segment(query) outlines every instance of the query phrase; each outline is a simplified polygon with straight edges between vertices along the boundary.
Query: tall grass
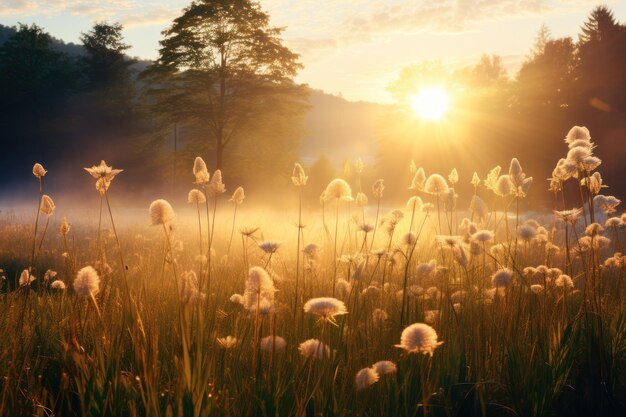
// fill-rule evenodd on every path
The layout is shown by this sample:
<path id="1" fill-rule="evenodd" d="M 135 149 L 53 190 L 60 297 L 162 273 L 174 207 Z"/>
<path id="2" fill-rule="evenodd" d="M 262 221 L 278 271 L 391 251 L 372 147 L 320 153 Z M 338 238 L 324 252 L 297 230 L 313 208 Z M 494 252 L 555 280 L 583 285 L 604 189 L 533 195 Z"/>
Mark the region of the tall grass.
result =
<path id="1" fill-rule="evenodd" d="M 213 210 L 207 213 L 207 232 L 203 233 L 198 199 L 192 216 L 177 219 L 177 228 L 170 228 L 170 216 L 152 228 L 116 224 L 108 198 L 116 193 L 106 185 L 103 193 L 113 234 L 75 218 L 60 234 L 47 240 L 46 250 L 33 257 L 33 225 L 5 214 L 0 216 L 0 264 L 7 278 L 0 294 L 0 415 L 41 416 L 376 415 L 412 416 L 503 415 L 509 416 L 585 415 L 626 415 L 626 258 L 626 215 L 614 215 L 619 200 L 601 195 L 590 152 L 570 152 L 557 166 L 551 182 L 558 211 L 532 218 L 517 209 L 529 186 L 517 160 L 505 175 L 493 169 L 482 187 L 474 177 L 473 203 L 467 219 L 442 193 L 444 177 L 425 194 L 423 169 L 411 194 L 420 193 L 402 213 L 397 210 L 382 218 L 383 231 L 372 235 L 373 254 L 364 249 L 369 245 L 348 235 L 351 221 L 339 215 L 339 199 L 350 200 L 345 188 L 326 197 L 335 205 L 334 239 L 328 235 L 317 211 L 304 212 L 299 202 L 297 234 L 278 216 L 257 228 L 253 217 L 239 210 L 223 231 L 216 222 L 221 182 L 213 190 Z M 406 325 L 423 322 L 434 329 L 442 345 L 433 350 L 397 348 Z M 93 264 L 101 278 L 100 291 L 85 302 L 71 289 L 76 268 Z M 20 272 L 30 267 L 38 271 L 58 267 L 68 290 L 55 290 L 40 279 L 26 285 L 32 292 L 18 291 Z M 210 258 L 228 253 L 213 271 L 210 288 L 203 261 L 198 262 L 198 248 Z M 591 142 L 581 127 L 567 134 L 574 148 Z M 270 228 L 272 236 L 283 243 L 267 254 L 259 243 Z M 561 186 L 565 181 L 576 181 L 581 191 L 569 201 Z M 308 245 L 303 252 L 302 217 L 307 217 L 307 241 L 326 247 L 322 253 Z M 112 244 L 121 264 L 109 266 L 104 255 Z M 231 246 L 235 220 L 240 227 L 242 247 Z M 379 361 L 392 361 L 396 366 L 387 374 L 373 367 Z M 378 216 L 382 194 L 382 181 L 375 188 L 376 206 L 370 209 Z M 494 195 L 491 211 L 475 202 Z M 302 304 L 299 298 L 330 297 L 338 298 Z M 324 305 L 341 306 L 336 315 L 324 309 Z M 442 230 L 440 209 L 443 202 L 446 227 Z M 259 273 L 271 282 L 254 281 Z M 606 217 L 606 229 L 596 222 Z"/>

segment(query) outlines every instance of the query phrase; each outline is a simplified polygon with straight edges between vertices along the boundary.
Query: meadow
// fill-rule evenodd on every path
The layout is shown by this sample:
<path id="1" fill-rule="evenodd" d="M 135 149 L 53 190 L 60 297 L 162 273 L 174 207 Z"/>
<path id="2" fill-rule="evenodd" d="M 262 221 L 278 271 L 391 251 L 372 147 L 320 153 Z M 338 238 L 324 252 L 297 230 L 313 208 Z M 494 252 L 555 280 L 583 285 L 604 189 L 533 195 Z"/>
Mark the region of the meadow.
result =
<path id="1" fill-rule="evenodd" d="M 302 210 L 302 205 L 260 214 L 245 210 L 245 193 L 217 172 L 210 173 L 201 157 L 189 169 L 188 207 L 178 208 L 159 198 L 145 209 L 145 221 L 123 223 L 124 207 L 116 206 L 115 183 L 124 181 L 122 172 L 103 163 L 86 169 L 95 185 L 92 198 L 101 202 L 97 225 L 55 213 L 54 196 L 45 195 L 46 168 L 36 163 L 32 178 L 40 185 L 39 206 L 24 215 L 0 214 L 0 373 L 0 416 L 314 416 L 318 415 L 459 416 L 551 416 L 626 415 L 626 216 L 618 213 L 619 199 L 606 195 L 589 130 L 576 126 L 568 132 L 550 182 L 528 176 L 517 159 L 468 178 L 425 173 L 416 163 L 406 169 L 406 204 L 391 208 L 385 197 L 385 180 L 361 184 L 359 160 L 352 183 L 339 178 L 331 181 L 321 193 L 319 210 Z M 519 212 L 530 187 L 548 188 L 554 197 L 554 211 Z M 294 195 L 301 195 L 309 177 L 298 163 L 291 174 Z M 461 207 L 454 186 L 463 181 L 474 185 L 469 207 Z M 564 185 L 573 183 L 577 193 L 564 193 Z"/>

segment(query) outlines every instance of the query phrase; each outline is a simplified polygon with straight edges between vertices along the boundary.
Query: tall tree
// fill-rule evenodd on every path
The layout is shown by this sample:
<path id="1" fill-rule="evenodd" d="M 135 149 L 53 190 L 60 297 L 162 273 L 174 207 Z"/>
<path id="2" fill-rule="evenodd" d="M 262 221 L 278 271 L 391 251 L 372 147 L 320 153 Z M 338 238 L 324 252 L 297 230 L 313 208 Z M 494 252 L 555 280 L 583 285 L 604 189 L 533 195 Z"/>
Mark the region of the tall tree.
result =
<path id="1" fill-rule="evenodd" d="M 615 20 L 612 12 L 605 6 L 598 6 L 591 13 L 589 17 L 582 27 L 577 47 L 577 71 L 581 92 L 585 101 L 599 100 L 611 106 L 626 110 L 625 106 L 626 102 L 623 93 L 626 86 L 626 28 Z"/>
<path id="2" fill-rule="evenodd" d="M 142 75 L 148 82 L 148 101 L 154 113 L 159 113 L 170 131 L 172 123 L 194 124 L 204 129 L 215 158 L 215 168 L 223 168 L 226 150 L 243 137 L 250 136 L 251 130 L 259 120 L 267 121 L 268 115 L 273 113 L 278 117 L 301 113 L 306 95 L 304 87 L 295 84 L 293 78 L 301 67 L 297 55 L 284 46 L 280 36 L 283 29 L 269 26 L 269 15 L 262 10 L 258 2 L 247 0 L 201 0 L 191 3 L 164 33 L 158 60 Z M 251 146 L 269 146 L 274 138 L 264 137 Z"/>
<path id="3" fill-rule="evenodd" d="M 99 90 L 113 87 L 120 84 L 129 82 L 131 73 L 130 68 L 135 61 L 126 57 L 125 52 L 131 47 L 123 42 L 122 25 L 118 23 L 110 24 L 106 22 L 99 22 L 94 24 L 90 31 L 86 33 L 82 33 L 80 39 L 83 44 L 86 54 L 82 59 L 86 67 L 86 73 L 91 87 Z"/>

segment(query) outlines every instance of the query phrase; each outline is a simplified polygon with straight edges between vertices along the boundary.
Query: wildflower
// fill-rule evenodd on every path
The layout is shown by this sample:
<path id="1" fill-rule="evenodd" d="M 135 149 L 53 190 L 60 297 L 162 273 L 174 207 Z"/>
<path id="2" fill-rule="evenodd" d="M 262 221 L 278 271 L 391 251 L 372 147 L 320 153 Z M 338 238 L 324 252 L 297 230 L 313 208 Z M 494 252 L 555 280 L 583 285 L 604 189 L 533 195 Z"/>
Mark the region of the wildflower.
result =
<path id="1" fill-rule="evenodd" d="M 37 279 L 29 272 L 31 271 L 24 269 L 20 275 L 19 282 L 18 282 L 20 287 L 25 286 L 29 286 L 31 282 L 32 282 Z"/>
<path id="2" fill-rule="evenodd" d="M 271 351 L 279 352 L 284 350 L 286 346 L 286 342 L 284 338 L 277 336 L 270 335 L 265 337 L 260 340 L 260 347 L 262 351 L 269 352 L 273 352 Z"/>
<path id="3" fill-rule="evenodd" d="M 380 326 L 380 325 L 388 320 L 388 314 L 383 310 L 379 308 L 376 308 L 372 313 L 372 319 L 374 323 L 378 326 Z M 373 287 L 377 289 L 379 288 L 377 287 Z"/>
<path id="4" fill-rule="evenodd" d="M 554 213 L 557 217 L 566 222 L 571 224 L 575 224 L 582 215 L 584 210 L 581 208 L 574 208 L 574 209 L 559 211 L 554 210 Z"/>
<path id="5" fill-rule="evenodd" d="M 299 163 L 295 163 L 291 179 L 293 184 L 298 187 L 305 186 L 307 182 L 308 178 L 308 176 L 306 176 L 303 168 Z"/>
<path id="6" fill-rule="evenodd" d="M 592 156 L 592 152 L 590 148 L 582 146 L 577 146 L 570 149 L 567 154 L 566 159 L 577 166 L 579 169 L 583 169 L 583 164 L 585 159 Z"/>
<path id="7" fill-rule="evenodd" d="M 96 188 L 101 194 L 105 194 L 115 176 L 124 171 L 120 169 L 114 169 L 110 166 L 107 166 L 104 160 L 102 160 L 98 166 L 93 166 L 90 168 L 84 168 L 92 177 L 96 179 Z"/>
<path id="8" fill-rule="evenodd" d="M 602 188 L 607 188 L 607 186 L 603 184 L 603 180 L 599 172 L 594 172 L 593 174 L 585 178 L 581 179 L 581 185 L 587 187 L 592 194 L 593 195 L 598 195 Z"/>
<path id="9" fill-rule="evenodd" d="M 321 248 L 317 244 L 311 243 L 304 247 L 302 251 L 306 256 L 312 259 L 316 259 Z"/>
<path id="10" fill-rule="evenodd" d="M 392 362 L 387 360 L 382 360 L 384 361 L 379 361 L 375 363 L 371 366 L 378 374 L 379 375 L 383 375 L 395 373 L 397 372 L 397 368 L 395 364 L 395 363 Z"/>
<path id="11" fill-rule="evenodd" d="M 353 201 L 352 193 L 351 189 L 349 185 L 345 180 L 341 179 L 334 179 L 329 183 L 324 191 L 325 201 L 328 201 L 333 198 L 338 200 L 349 201 Z"/>
<path id="12" fill-rule="evenodd" d="M 35 163 L 32 170 L 33 175 L 39 179 L 41 179 L 47 172 L 44 168 L 40 163 Z"/>
<path id="13" fill-rule="evenodd" d="M 209 191 L 211 196 L 215 197 L 220 194 L 222 194 L 226 191 L 224 183 L 222 181 L 222 175 L 221 170 L 217 169 L 214 173 L 209 183 Z"/>
<path id="14" fill-rule="evenodd" d="M 585 127 L 577 126 L 573 126 L 568 132 L 565 139 L 565 143 L 571 143 L 577 140 L 591 141 L 591 139 L 589 130 Z"/>
<path id="15" fill-rule="evenodd" d="M 86 266 L 78 271 L 73 286 L 76 293 L 79 298 L 84 298 L 93 296 L 99 292 L 100 277 L 94 268 L 90 266 Z"/>
<path id="16" fill-rule="evenodd" d="M 242 203 L 245 197 L 243 187 L 239 186 L 234 192 L 232 196 L 229 200 L 229 202 L 232 202 L 238 205 Z"/>
<path id="17" fill-rule="evenodd" d="M 152 202 L 149 208 L 149 213 L 151 218 L 152 224 L 156 226 L 161 225 L 165 225 L 171 222 L 175 219 L 175 214 L 172 207 L 169 202 L 163 199 L 159 199 Z"/>
<path id="18" fill-rule="evenodd" d="M 355 168 L 358 174 L 362 173 L 364 166 L 364 165 L 361 158 L 358 158 L 355 164 Z"/>
<path id="19" fill-rule="evenodd" d="M 352 287 L 350 283 L 344 279 L 341 278 L 336 281 L 335 287 L 337 294 L 342 298 L 346 298 L 346 297 L 351 291 Z"/>
<path id="20" fill-rule="evenodd" d="M 412 232 L 408 232 L 402 237 L 402 241 L 405 245 L 412 246 L 416 244 L 417 242 L 417 236 L 416 234 Z"/>
<path id="21" fill-rule="evenodd" d="M 59 290 L 65 290 L 66 288 L 66 286 L 64 282 L 60 280 L 56 280 L 52 282 L 51 287 L 52 289 Z"/>
<path id="22" fill-rule="evenodd" d="M 534 284 L 530 286 L 530 290 L 535 294 L 539 294 L 543 292 L 544 290 L 544 289 L 543 285 L 538 284 Z"/>
<path id="23" fill-rule="evenodd" d="M 433 355 L 435 349 L 444 343 L 437 341 L 437 332 L 430 326 L 423 323 L 413 323 L 402 331 L 400 344 L 394 345 L 410 353 L 420 353 Z"/>
<path id="24" fill-rule="evenodd" d="M 429 262 L 428 263 L 424 262 L 417 265 L 416 270 L 417 277 L 420 278 L 424 279 L 430 277 L 434 271 L 436 266 L 436 262 L 434 259 Z"/>
<path id="25" fill-rule="evenodd" d="M 591 224 L 590 224 L 586 227 L 585 232 L 588 236 L 594 237 L 604 231 L 604 228 L 598 223 L 593 223 Z"/>
<path id="26" fill-rule="evenodd" d="M 437 174 L 431 174 L 425 182 L 423 192 L 434 195 L 442 195 L 448 192 L 448 186 L 445 179 L 441 175 Z"/>
<path id="27" fill-rule="evenodd" d="M 480 183 L 480 179 L 477 173 L 478 172 L 474 172 L 470 183 L 476 188 Z"/>
<path id="28" fill-rule="evenodd" d="M 243 227 L 239 229 L 239 231 L 243 236 L 250 237 L 260 229 L 259 227 Z"/>
<path id="29" fill-rule="evenodd" d="M 411 160 L 411 161 L 409 165 L 409 170 L 411 174 L 415 174 L 416 170 L 417 172 L 417 167 L 414 161 L 415 160 Z"/>
<path id="30" fill-rule="evenodd" d="M 356 194 L 355 203 L 357 207 L 363 207 L 367 206 L 368 202 L 368 198 L 367 197 L 364 193 L 360 192 Z"/>
<path id="31" fill-rule="evenodd" d="M 274 299 L 274 295 L 276 291 L 273 281 L 267 271 L 261 267 L 256 266 L 249 269 L 248 277 L 246 281 L 243 302 L 244 307 L 249 310 L 256 310 L 258 305 L 265 301 L 269 306 L 273 305 Z"/>
<path id="32" fill-rule="evenodd" d="M 432 325 L 436 323 L 439 319 L 440 315 L 440 310 L 426 310 L 428 311 L 424 311 L 424 320 L 426 324 Z"/>
<path id="33" fill-rule="evenodd" d="M 517 234 L 522 240 L 529 241 L 535 237 L 537 233 L 537 232 L 536 228 L 531 225 L 527 224 L 522 224 L 524 225 L 519 226 L 517 230 Z"/>
<path id="34" fill-rule="evenodd" d="M 489 230 L 479 230 L 471 236 L 472 239 L 479 242 L 484 242 L 482 243 L 492 240 L 495 236 L 495 234 Z"/>
<path id="35" fill-rule="evenodd" d="M 223 338 L 217 338 L 217 342 L 220 347 L 226 349 L 231 349 L 235 347 L 238 341 L 235 337 L 229 335 Z"/>
<path id="36" fill-rule="evenodd" d="M 525 178 L 522 167 L 517 158 L 513 158 L 511 161 L 509 171 L 509 177 L 515 186 L 521 186 Z"/>
<path id="37" fill-rule="evenodd" d="M 571 277 L 565 274 L 563 274 L 559 276 L 559 277 L 555 279 L 554 283 L 557 287 L 565 289 L 572 289 L 574 286 Z"/>
<path id="38" fill-rule="evenodd" d="M 203 301 L 206 297 L 206 294 L 200 292 L 197 277 L 194 271 L 190 271 L 184 273 L 182 277 L 181 294 L 181 301 L 183 304 L 190 303 L 194 303 L 199 301 Z"/>
<path id="39" fill-rule="evenodd" d="M 189 191 L 188 196 L 188 203 L 202 204 L 206 202 L 206 197 L 203 192 L 197 189 L 193 189 Z"/>
<path id="40" fill-rule="evenodd" d="M 348 314 L 345 304 L 341 301 L 335 298 L 329 297 L 320 297 L 308 300 L 303 307 L 305 313 L 310 313 L 319 316 L 320 320 L 327 321 L 333 324 L 337 325 L 335 318 L 337 316 Z"/>
<path id="41" fill-rule="evenodd" d="M 484 219 L 488 214 L 489 210 L 485 202 L 478 196 L 474 195 L 471 200 L 470 207 L 470 211 L 476 215 L 480 219 Z"/>
<path id="42" fill-rule="evenodd" d="M 55 205 L 52 199 L 47 195 L 43 195 L 41 199 L 40 210 L 43 213 L 49 216 L 51 216 L 53 213 L 55 209 Z"/>
<path id="43" fill-rule="evenodd" d="M 615 228 L 623 226 L 623 223 L 621 218 L 617 217 L 610 217 L 612 218 L 608 218 L 605 223 L 605 227 L 610 228 Z"/>
<path id="44" fill-rule="evenodd" d="M 355 378 L 355 382 L 356 390 L 361 390 L 366 388 L 370 386 L 379 380 L 379 376 L 376 370 L 372 368 L 363 368 L 357 372 Z"/>
<path id="45" fill-rule="evenodd" d="M 193 173 L 195 177 L 195 184 L 207 184 L 210 180 L 210 175 L 206 164 L 204 160 L 200 157 L 196 157 L 194 161 L 193 169 Z"/>
<path id="46" fill-rule="evenodd" d="M 596 195 L 593 199 L 593 204 L 607 214 L 614 213 L 616 210 L 616 208 L 622 201 L 613 196 Z"/>
<path id="47" fill-rule="evenodd" d="M 493 190 L 497 196 L 504 197 L 514 193 L 514 185 L 509 176 L 510 175 L 501 175 L 498 179 Z"/>
<path id="48" fill-rule="evenodd" d="M 448 177 L 448 182 L 452 185 L 456 184 L 459 180 L 459 176 L 457 171 L 454 167 Z"/>
<path id="49" fill-rule="evenodd" d="M 375 181 L 372 187 L 372 191 L 374 196 L 378 198 L 382 198 L 384 189 L 384 180 L 382 179 L 377 179 L 379 180 Z"/>
<path id="50" fill-rule="evenodd" d="M 512 282 L 513 273 L 509 268 L 504 268 L 495 272 L 492 277 L 492 282 L 494 287 L 509 287 Z"/>
<path id="51" fill-rule="evenodd" d="M 416 209 L 420 209 L 423 204 L 422 200 L 420 197 L 416 196 L 412 196 L 407 202 L 405 207 L 405 211 L 413 213 Z"/>
<path id="52" fill-rule="evenodd" d="M 496 166 L 488 173 L 487 177 L 484 181 L 485 186 L 489 189 L 495 192 L 496 184 L 498 181 L 500 174 L 501 170 L 501 166 Z"/>
<path id="53" fill-rule="evenodd" d="M 330 357 L 330 348 L 326 345 L 317 339 L 308 339 L 300 344 L 298 349 L 300 353 L 304 358 L 309 359 L 320 359 L 326 357 Z"/>
<path id="54" fill-rule="evenodd" d="M 232 303 L 237 304 L 243 304 L 243 296 L 240 294 L 233 294 L 229 299 Z"/>
<path id="55" fill-rule="evenodd" d="M 359 226 L 359 230 L 365 233 L 369 233 L 373 231 L 374 230 L 374 226 L 372 224 L 366 223 L 361 223 Z"/>
<path id="56" fill-rule="evenodd" d="M 260 243 L 259 242 L 258 247 L 266 253 L 270 253 L 271 254 L 275 253 L 279 248 L 281 244 L 280 242 L 272 241 L 264 241 Z"/>
<path id="57" fill-rule="evenodd" d="M 62 236 L 66 236 L 69 232 L 70 230 L 70 226 L 67 220 L 64 216 L 59 227 L 59 231 Z"/>
<path id="58" fill-rule="evenodd" d="M 45 272 L 44 277 L 44 281 L 46 282 L 56 277 L 58 273 L 49 269 Z"/>
<path id="59" fill-rule="evenodd" d="M 409 188 L 411 190 L 415 190 L 420 191 L 424 190 L 424 188 L 426 180 L 424 169 L 420 167 L 420 168 L 416 170 Z"/>
<path id="60" fill-rule="evenodd" d="M 455 191 L 454 188 L 450 187 L 446 193 L 444 195 L 444 199 L 443 197 L 444 204 L 447 210 L 451 211 L 455 209 L 456 207 L 456 203 L 458 196 Z"/>

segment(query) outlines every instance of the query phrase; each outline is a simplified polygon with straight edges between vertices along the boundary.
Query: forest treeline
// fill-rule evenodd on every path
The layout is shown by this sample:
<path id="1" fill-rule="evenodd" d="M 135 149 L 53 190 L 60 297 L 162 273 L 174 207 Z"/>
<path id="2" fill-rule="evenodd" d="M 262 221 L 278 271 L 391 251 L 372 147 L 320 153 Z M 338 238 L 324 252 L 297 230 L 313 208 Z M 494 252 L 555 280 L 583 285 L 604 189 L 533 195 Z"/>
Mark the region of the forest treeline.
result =
<path id="1" fill-rule="evenodd" d="M 5 190 L 26 176 L 34 161 L 41 162 L 64 178 L 63 188 L 80 190 L 84 185 L 75 168 L 97 164 L 101 158 L 125 170 L 125 188 L 136 193 L 159 185 L 165 191 L 190 186 L 190 160 L 201 154 L 213 169 L 220 167 L 232 181 L 246 185 L 262 184 L 266 190 L 286 185 L 293 162 L 299 160 L 302 139 L 308 135 L 305 120 L 310 109 L 310 89 L 293 81 L 302 65 L 297 54 L 284 45 L 281 29 L 270 26 L 269 17 L 254 1 L 221 0 L 193 2 L 162 34 L 158 58 L 152 62 L 131 59 L 119 23 L 98 22 L 80 37 L 80 45 L 66 44 L 50 36 L 39 26 L 0 27 L 0 131 L 1 143 L 0 184 Z M 562 139 L 573 124 L 588 126 L 603 161 L 601 171 L 612 195 L 625 195 L 626 187 L 620 177 L 626 157 L 626 26 L 617 21 L 609 8 L 601 6 L 594 9 L 582 24 L 577 38 L 554 38 L 547 27 L 541 28 L 528 55 L 516 74 L 507 74 L 500 56 L 485 56 L 475 65 L 453 71 L 438 62 L 425 62 L 402 69 L 387 89 L 395 100 L 376 122 L 377 154 L 366 163 L 364 185 L 386 177 L 390 194 L 404 192 L 410 180 L 407 167 L 412 159 L 428 172 L 457 170 L 469 185 L 470 167 L 482 166 L 486 171 L 497 164 L 505 166 L 514 155 L 536 179 L 535 193 L 548 200 L 547 183 L 555 156 L 566 153 Z M 410 97 L 422 85 L 443 84 L 454 96 L 453 108 L 445 123 L 426 123 L 408 112 Z M 343 171 L 323 156 L 306 167 L 321 185 Z M 318 189 L 310 191 L 310 202 L 318 199 Z M 310 138 L 306 148 L 315 149 L 316 138 Z M 347 131 L 344 139 L 355 141 Z"/>

